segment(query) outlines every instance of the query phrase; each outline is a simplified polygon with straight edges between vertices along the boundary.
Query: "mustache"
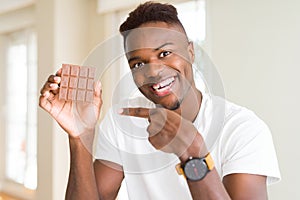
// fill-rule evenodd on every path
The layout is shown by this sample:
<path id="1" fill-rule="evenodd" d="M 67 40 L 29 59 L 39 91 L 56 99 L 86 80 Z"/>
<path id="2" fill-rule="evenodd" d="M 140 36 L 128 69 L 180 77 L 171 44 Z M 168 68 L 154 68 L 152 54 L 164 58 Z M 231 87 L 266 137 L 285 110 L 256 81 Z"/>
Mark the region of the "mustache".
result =
<path id="1" fill-rule="evenodd" d="M 161 82 L 166 78 L 164 78 L 161 76 L 157 76 L 155 77 L 150 77 L 146 79 L 145 80 L 143 83 L 143 85 L 153 85 Z"/>
<path id="2" fill-rule="evenodd" d="M 133 78 L 137 86 L 141 87 L 142 86 L 148 85 L 149 86 L 156 84 L 173 77 L 178 78 L 180 75 L 180 71 L 179 73 L 176 69 L 172 69 L 172 68 L 165 65 L 161 66 L 154 66 L 146 65 L 141 68 L 142 69 L 137 69 L 133 71 L 132 72 Z M 138 81 L 137 75 L 138 76 L 139 76 L 141 75 L 144 77 L 143 82 Z M 157 70 L 157 72 L 150 72 L 147 70 Z M 156 67 L 161 69 L 150 69 L 152 67 Z"/>
<path id="3" fill-rule="evenodd" d="M 145 81 L 141 82 L 143 83 L 136 81 L 135 82 L 138 87 L 146 86 L 150 86 L 149 87 L 159 83 L 161 83 L 166 80 L 171 78 L 174 77 L 175 79 L 179 77 L 178 76 L 177 74 L 171 75 L 168 74 L 168 76 L 161 76 L 149 77 L 143 80 Z"/>

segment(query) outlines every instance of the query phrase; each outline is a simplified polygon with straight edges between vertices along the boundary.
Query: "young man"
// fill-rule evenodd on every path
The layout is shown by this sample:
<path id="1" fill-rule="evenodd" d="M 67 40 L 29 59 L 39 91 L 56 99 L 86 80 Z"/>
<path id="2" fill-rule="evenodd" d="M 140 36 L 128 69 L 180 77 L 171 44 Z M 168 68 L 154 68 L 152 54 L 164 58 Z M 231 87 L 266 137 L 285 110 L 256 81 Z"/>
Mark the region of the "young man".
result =
<path id="1" fill-rule="evenodd" d="M 66 195 L 66 199 L 115 199 L 121 186 L 121 181 L 125 180 L 129 199 L 263 199 L 267 199 L 267 184 L 275 181 L 280 178 L 276 157 L 270 132 L 267 126 L 250 111 L 219 98 L 210 96 L 201 91 L 196 87 L 192 67 L 194 60 L 194 51 L 193 44 L 188 41 L 185 31 L 177 16 L 177 11 L 172 5 L 148 2 L 135 9 L 121 26 L 120 31 L 124 39 L 124 47 L 134 81 L 140 92 L 147 98 L 141 99 L 129 99 L 117 113 L 114 109 L 109 110 L 99 128 L 99 136 L 96 141 L 95 162 L 90 152 L 96 123 L 102 103 L 101 96 L 101 87 L 99 81 L 95 85 L 94 100 L 93 104 L 76 104 L 78 115 L 73 113 L 72 102 L 58 101 L 58 96 L 61 71 L 54 75 L 50 76 L 41 91 L 40 106 L 50 113 L 53 117 L 69 135 L 71 158 L 71 166 L 68 187 Z M 219 128 L 215 128 L 215 116 L 221 117 L 221 123 Z M 218 132 L 213 144 L 207 144 L 208 138 Z"/>

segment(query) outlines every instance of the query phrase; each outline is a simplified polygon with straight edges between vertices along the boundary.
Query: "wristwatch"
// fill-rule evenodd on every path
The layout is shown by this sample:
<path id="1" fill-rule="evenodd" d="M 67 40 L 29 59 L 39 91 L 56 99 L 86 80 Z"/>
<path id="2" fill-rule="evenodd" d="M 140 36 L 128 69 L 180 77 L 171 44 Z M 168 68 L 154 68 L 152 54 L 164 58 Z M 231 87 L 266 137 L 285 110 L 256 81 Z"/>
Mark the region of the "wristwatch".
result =
<path id="1" fill-rule="evenodd" d="M 178 173 L 185 176 L 187 180 L 194 181 L 198 181 L 203 179 L 214 167 L 214 162 L 209 152 L 205 157 L 201 158 L 191 157 L 183 164 L 178 164 L 176 167 Z"/>

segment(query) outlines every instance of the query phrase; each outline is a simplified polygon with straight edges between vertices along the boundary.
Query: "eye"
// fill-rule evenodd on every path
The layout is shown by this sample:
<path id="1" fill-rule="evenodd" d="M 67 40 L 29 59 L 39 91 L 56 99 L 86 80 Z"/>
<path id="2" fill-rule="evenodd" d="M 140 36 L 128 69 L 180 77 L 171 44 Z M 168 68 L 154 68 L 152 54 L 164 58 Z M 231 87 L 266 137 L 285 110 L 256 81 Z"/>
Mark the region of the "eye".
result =
<path id="1" fill-rule="evenodd" d="M 138 62 L 138 63 L 133 64 L 131 68 L 133 69 L 137 69 L 142 67 L 146 64 L 142 62 Z"/>
<path id="2" fill-rule="evenodd" d="M 162 58 L 167 56 L 171 54 L 171 52 L 169 51 L 164 51 L 160 53 L 159 57 Z"/>

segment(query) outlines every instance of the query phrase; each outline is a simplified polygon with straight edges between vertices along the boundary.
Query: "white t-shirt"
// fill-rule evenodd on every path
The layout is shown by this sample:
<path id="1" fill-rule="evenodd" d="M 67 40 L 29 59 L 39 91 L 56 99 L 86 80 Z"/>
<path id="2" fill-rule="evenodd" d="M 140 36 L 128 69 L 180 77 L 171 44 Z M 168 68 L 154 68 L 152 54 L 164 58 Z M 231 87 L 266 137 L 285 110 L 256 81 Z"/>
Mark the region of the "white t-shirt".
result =
<path id="1" fill-rule="evenodd" d="M 146 129 L 149 123 L 147 119 L 119 115 L 116 108 L 111 108 L 99 126 L 99 132 L 96 145 L 95 158 L 110 161 L 122 165 L 124 171 L 125 177 L 121 191 L 127 191 L 128 195 L 119 196 L 119 199 L 142 200 L 173 200 L 192 199 L 187 183 L 183 176 L 178 175 L 174 166 L 180 162 L 177 156 L 157 150 L 149 143 Z M 229 174 L 236 173 L 244 173 L 262 175 L 267 176 L 268 185 L 281 179 L 271 134 L 268 127 L 251 111 L 243 107 L 238 106 L 223 99 L 218 97 L 212 97 L 204 93 L 202 98 L 201 107 L 196 119 L 193 123 L 203 137 L 215 163 L 215 166 L 221 178 Z M 119 106 L 146 107 L 154 107 L 151 103 L 144 98 L 140 97 L 129 101 Z"/>

